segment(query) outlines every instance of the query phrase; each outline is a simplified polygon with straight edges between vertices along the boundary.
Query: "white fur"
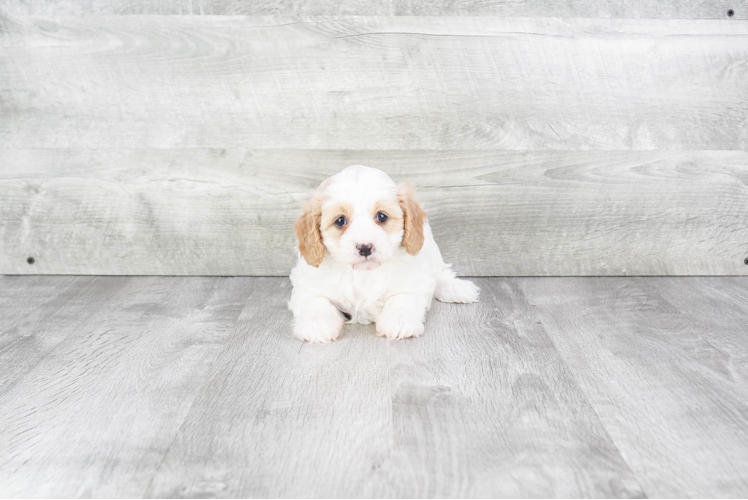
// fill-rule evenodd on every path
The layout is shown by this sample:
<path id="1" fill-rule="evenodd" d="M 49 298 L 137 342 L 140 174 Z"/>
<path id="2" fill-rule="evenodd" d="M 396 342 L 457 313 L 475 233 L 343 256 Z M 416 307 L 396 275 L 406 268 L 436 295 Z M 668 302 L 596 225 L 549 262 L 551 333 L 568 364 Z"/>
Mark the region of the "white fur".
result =
<path id="1" fill-rule="evenodd" d="M 294 315 L 294 334 L 300 339 L 311 342 L 327 343 L 337 339 L 344 321 L 343 312 L 351 316 L 347 323 L 368 324 L 376 321 L 377 335 L 391 339 L 400 339 L 420 336 L 423 332 L 423 323 L 433 297 L 445 302 L 467 303 L 478 301 L 479 288 L 469 281 L 457 279 L 449 264 L 445 265 L 427 220 L 424 225 L 424 245 L 416 256 L 408 254 L 402 244 L 403 232 L 388 235 L 370 216 L 378 200 L 397 200 L 397 186 L 383 171 L 363 166 L 351 166 L 333 176 L 324 193 L 326 199 L 323 206 L 344 200 L 354 206 L 354 214 L 348 228 L 337 241 L 325 241 L 325 257 L 319 267 L 309 266 L 301 255 L 290 276 L 293 286 L 289 307 Z M 375 251 L 367 259 L 359 255 L 356 245 L 373 244 Z"/>

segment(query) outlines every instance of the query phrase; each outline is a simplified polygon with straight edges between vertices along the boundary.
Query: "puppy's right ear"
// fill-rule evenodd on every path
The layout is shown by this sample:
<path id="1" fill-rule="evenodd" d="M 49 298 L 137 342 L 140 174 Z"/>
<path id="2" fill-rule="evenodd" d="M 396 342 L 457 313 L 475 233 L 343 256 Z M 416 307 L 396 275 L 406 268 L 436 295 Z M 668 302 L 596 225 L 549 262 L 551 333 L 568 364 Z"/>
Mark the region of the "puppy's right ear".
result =
<path id="1" fill-rule="evenodd" d="M 329 183 L 329 179 L 320 185 L 312 199 L 304 205 L 304 211 L 300 217 L 296 221 L 294 228 L 298 243 L 299 252 L 309 266 L 319 267 L 324 258 L 325 250 L 320 229 L 321 219 L 322 204 L 324 200 L 323 193 Z"/>

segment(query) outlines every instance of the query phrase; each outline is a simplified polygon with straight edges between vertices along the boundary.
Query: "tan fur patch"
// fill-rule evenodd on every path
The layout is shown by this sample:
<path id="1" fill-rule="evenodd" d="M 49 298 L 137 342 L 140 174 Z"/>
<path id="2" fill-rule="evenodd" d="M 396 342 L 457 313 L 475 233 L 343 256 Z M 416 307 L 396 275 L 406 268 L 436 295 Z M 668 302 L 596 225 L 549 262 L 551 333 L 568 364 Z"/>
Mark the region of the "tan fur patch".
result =
<path id="1" fill-rule="evenodd" d="M 377 202 L 371 215 L 374 220 L 381 226 L 386 233 L 391 234 L 397 233 L 403 230 L 403 212 L 398 202 L 394 200 L 384 200 Z M 381 212 L 388 216 L 388 220 L 384 224 L 377 222 L 377 214 Z"/>
<path id="2" fill-rule="evenodd" d="M 323 238 L 331 241 L 339 239 L 345 232 L 349 226 L 348 224 L 342 228 L 339 228 L 334 224 L 336 220 L 342 216 L 346 218 L 349 224 L 354 216 L 354 207 L 348 203 L 337 203 L 323 208 L 322 212 L 321 223 L 321 230 Z"/>
<path id="3" fill-rule="evenodd" d="M 325 251 L 320 230 L 321 217 L 322 213 L 321 208 L 325 198 L 322 194 L 332 180 L 328 179 L 321 183 L 311 200 L 304 205 L 302 214 L 296 221 L 294 228 L 298 243 L 299 252 L 306 262 L 313 267 L 319 267 L 324 258 Z"/>
<path id="4" fill-rule="evenodd" d="M 405 183 L 398 186 L 398 199 L 404 215 L 404 234 L 402 243 L 406 250 L 411 255 L 417 255 L 420 251 L 423 245 L 425 239 L 424 234 L 424 225 L 427 215 L 415 198 L 414 189 L 411 185 Z"/>

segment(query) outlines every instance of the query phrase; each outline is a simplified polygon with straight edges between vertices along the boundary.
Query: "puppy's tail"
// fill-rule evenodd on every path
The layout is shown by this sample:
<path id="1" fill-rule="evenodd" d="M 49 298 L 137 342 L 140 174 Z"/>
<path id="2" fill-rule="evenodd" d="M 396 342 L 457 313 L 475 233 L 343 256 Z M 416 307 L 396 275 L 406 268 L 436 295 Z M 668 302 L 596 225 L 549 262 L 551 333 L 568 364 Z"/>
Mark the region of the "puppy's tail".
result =
<path id="1" fill-rule="evenodd" d="M 458 303 L 471 303 L 478 302 L 480 290 L 473 282 L 468 280 L 458 279 L 453 271 L 446 265 L 437 278 L 437 283 L 435 291 L 435 298 L 441 302 Z"/>

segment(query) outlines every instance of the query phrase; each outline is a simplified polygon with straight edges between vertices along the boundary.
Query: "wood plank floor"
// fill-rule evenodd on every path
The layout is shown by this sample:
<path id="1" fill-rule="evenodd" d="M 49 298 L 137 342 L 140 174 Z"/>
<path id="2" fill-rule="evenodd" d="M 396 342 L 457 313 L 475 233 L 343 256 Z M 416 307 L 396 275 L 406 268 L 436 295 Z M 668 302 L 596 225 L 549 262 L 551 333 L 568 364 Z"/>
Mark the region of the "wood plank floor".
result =
<path id="1" fill-rule="evenodd" d="M 258 497 L 590 497 L 748 497 L 748 277 L 679 278 L 486 278 L 476 280 L 483 291 L 479 305 L 434 304 L 422 338 L 391 342 L 376 337 L 372 326 L 347 326 L 339 342 L 325 346 L 303 344 L 290 336 L 291 316 L 286 307 L 291 284 L 284 278 L 0 276 L 0 497 Z"/>

